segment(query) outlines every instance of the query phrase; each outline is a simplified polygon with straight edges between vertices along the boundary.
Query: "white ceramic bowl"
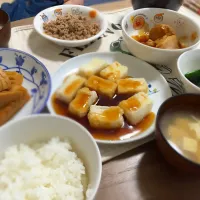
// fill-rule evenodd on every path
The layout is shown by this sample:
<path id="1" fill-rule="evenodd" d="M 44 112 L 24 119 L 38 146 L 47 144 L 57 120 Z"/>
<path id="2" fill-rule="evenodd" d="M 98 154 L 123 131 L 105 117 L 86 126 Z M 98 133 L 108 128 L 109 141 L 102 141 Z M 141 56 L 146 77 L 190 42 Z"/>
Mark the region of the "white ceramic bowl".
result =
<path id="1" fill-rule="evenodd" d="M 89 179 L 89 188 L 92 189 L 90 197 L 86 200 L 93 200 L 98 189 L 100 182 L 102 170 L 102 166 L 100 153 L 98 147 L 96 143 L 88 131 L 83 127 L 77 123 L 72 120 L 58 116 L 44 115 L 34 115 L 36 116 L 31 116 L 17 120 L 11 122 L 6 125 L 0 129 L 0 152 L 3 152 L 6 148 L 10 146 L 15 145 L 22 143 L 28 144 L 48 140 L 53 137 L 67 138 L 71 142 L 73 149 L 83 161 L 87 171 Z"/>
<path id="2" fill-rule="evenodd" d="M 200 95 L 200 88 L 188 80 L 185 76 L 186 73 L 195 71 L 196 70 L 200 70 L 200 49 L 195 49 L 197 50 L 194 50 L 186 52 L 179 57 L 177 64 L 178 72 L 179 76 L 182 81 L 184 85 L 185 91 L 188 93 L 199 93 Z"/>
<path id="3" fill-rule="evenodd" d="M 198 24 L 188 17 L 184 15 L 177 12 L 165 9 L 155 8 L 145 8 L 137 10 L 131 12 L 125 16 L 122 22 L 122 28 L 123 38 L 130 52 L 137 57 L 141 59 L 150 63 L 168 65 L 180 56 L 184 52 L 195 48 L 198 46 L 200 38 L 200 30 Z M 173 50 L 164 49 L 160 49 L 148 46 L 140 43 L 130 37 L 134 35 L 137 35 L 139 30 L 145 26 L 151 28 L 156 24 L 168 24 L 174 28 L 178 37 L 187 36 L 191 39 L 191 34 L 196 33 L 198 37 L 193 41 L 188 40 L 190 46 L 186 48 Z"/>
<path id="4" fill-rule="evenodd" d="M 43 37 L 59 45 L 69 47 L 75 47 L 82 46 L 88 44 L 97 39 L 102 35 L 104 34 L 107 28 L 108 24 L 103 14 L 96 10 L 92 8 L 84 6 L 76 5 L 61 5 L 59 6 L 51 7 L 47 9 L 43 10 L 43 11 L 36 15 L 33 22 L 35 30 Z M 81 40 L 63 40 L 51 37 L 46 34 L 44 34 L 43 25 L 44 22 L 47 22 L 51 20 L 55 20 L 57 16 L 61 15 L 65 15 L 67 13 L 74 14 L 83 16 L 90 17 L 92 21 L 99 23 L 101 29 L 99 33 L 94 36 L 87 39 Z M 89 14 L 91 11 L 96 13 L 96 17 L 92 18 L 91 18 Z"/>

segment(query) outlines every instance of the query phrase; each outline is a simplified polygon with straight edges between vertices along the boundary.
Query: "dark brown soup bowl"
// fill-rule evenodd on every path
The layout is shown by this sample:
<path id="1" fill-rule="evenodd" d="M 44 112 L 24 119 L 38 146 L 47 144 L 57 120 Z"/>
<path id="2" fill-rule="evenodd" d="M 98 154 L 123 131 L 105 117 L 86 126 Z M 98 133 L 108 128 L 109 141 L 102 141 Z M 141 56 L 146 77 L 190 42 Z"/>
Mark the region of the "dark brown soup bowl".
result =
<path id="1" fill-rule="evenodd" d="M 11 26 L 9 17 L 7 13 L 1 9 L 0 10 L 0 48 L 3 47 L 8 47 L 8 43 L 10 39 L 11 33 Z"/>
<path id="2" fill-rule="evenodd" d="M 179 106 L 183 105 L 184 107 L 191 106 L 196 106 L 200 107 L 200 95 L 198 94 L 191 94 L 187 93 L 189 94 L 185 94 L 173 97 L 170 98 L 163 103 L 159 109 L 156 120 L 156 138 L 157 144 L 161 152 L 165 158 L 170 164 L 174 166 L 180 171 L 189 172 L 191 173 L 200 175 L 200 164 L 194 162 L 185 157 L 179 153 L 172 147 L 162 131 L 161 122 L 162 117 L 166 114 L 169 109 L 173 109 L 173 107 Z M 196 112 L 200 112 L 200 110 Z"/>

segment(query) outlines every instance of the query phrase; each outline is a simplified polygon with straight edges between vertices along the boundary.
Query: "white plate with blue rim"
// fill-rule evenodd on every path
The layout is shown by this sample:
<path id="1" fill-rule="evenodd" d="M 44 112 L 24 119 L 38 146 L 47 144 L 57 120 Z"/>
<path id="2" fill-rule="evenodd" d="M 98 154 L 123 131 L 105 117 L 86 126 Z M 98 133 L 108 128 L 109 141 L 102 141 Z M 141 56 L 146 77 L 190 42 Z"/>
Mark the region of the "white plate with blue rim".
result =
<path id="1" fill-rule="evenodd" d="M 49 110 L 52 114 L 56 114 L 52 100 L 53 96 L 56 90 L 62 83 L 66 76 L 72 73 L 76 73 L 78 71 L 79 67 L 90 62 L 94 58 L 99 58 L 104 60 L 108 63 L 112 63 L 116 61 L 128 67 L 128 76 L 131 76 L 135 78 L 145 78 L 148 84 L 149 88 L 149 95 L 153 102 L 152 112 L 156 115 L 161 104 L 167 99 L 172 96 L 170 88 L 167 82 L 163 76 L 154 67 L 143 61 L 137 58 L 127 54 L 117 53 L 106 52 L 104 53 L 90 53 L 81 55 L 66 61 L 54 75 L 52 78 L 52 87 L 51 96 L 47 104 Z M 96 139 L 97 143 L 110 144 L 120 144 L 132 142 L 138 140 L 143 139 L 150 135 L 154 132 L 155 128 L 155 119 L 152 125 L 148 129 L 141 133 L 133 136 L 131 132 L 127 137 L 122 137 L 116 140 L 108 140 Z"/>
<path id="2" fill-rule="evenodd" d="M 49 73 L 45 66 L 37 59 L 29 54 L 15 49 L 5 48 L 0 48 L 0 68 L 7 71 L 15 71 L 22 74 L 24 78 L 23 81 L 23 85 L 28 91 L 31 97 L 31 98 L 27 104 L 11 119 L 15 119 L 28 115 L 40 113 L 44 108 L 45 107 L 50 94 L 51 88 L 51 78 Z"/>

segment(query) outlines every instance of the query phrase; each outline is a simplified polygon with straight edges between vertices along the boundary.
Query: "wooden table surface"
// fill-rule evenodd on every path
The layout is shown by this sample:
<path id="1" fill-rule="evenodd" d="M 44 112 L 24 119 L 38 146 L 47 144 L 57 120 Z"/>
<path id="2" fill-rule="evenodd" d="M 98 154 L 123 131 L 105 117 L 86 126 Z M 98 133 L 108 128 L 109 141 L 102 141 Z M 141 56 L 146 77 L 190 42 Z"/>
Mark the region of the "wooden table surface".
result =
<path id="1" fill-rule="evenodd" d="M 162 156 L 157 149 L 155 141 L 154 141 L 126 153 L 108 162 L 103 165 L 103 171 L 101 184 L 97 195 L 96 200 L 200 200 L 200 179 L 189 175 L 179 173 L 174 169 L 166 163 Z M 123 0 L 118 2 L 99 5 L 92 6 L 102 11 L 107 11 L 130 7 L 131 5 L 130 0 Z M 13 28 L 15 26 L 31 24 L 33 19 L 29 17 L 29 19 L 22 20 L 12 23 Z"/>

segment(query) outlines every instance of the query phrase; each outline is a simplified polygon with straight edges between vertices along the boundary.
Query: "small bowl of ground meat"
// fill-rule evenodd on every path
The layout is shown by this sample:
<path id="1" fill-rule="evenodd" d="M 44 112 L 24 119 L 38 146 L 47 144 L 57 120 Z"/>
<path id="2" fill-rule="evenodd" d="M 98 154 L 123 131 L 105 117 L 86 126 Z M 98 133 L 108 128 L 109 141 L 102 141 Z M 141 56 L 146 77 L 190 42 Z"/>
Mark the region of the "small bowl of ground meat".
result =
<path id="1" fill-rule="evenodd" d="M 88 44 L 97 39 L 104 34 L 106 30 L 108 25 L 107 21 L 103 15 L 98 11 L 92 8 L 84 6 L 76 5 L 60 5 L 62 6 L 57 6 L 46 9 L 41 12 L 35 17 L 34 22 L 34 27 L 37 32 L 43 37 L 59 45 L 69 47 L 77 47 L 82 46 Z"/>

